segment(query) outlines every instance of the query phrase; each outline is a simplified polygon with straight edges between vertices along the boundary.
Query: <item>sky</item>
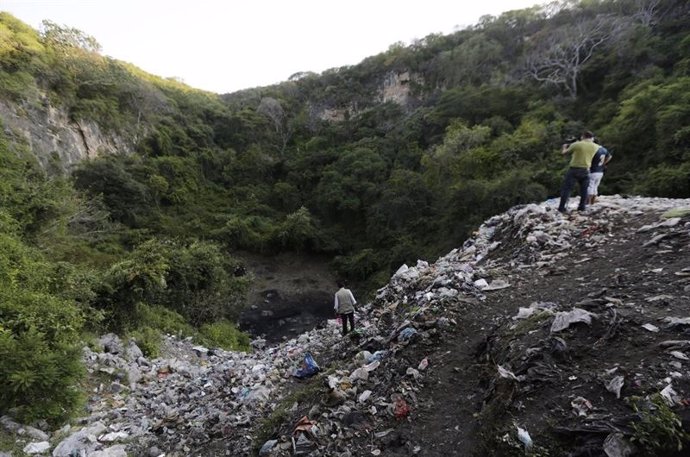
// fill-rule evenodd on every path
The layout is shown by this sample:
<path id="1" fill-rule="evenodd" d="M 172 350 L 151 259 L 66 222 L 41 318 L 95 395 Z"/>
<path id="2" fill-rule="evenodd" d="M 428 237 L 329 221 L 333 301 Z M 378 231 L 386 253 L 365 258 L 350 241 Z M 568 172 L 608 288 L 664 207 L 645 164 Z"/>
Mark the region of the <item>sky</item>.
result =
<path id="1" fill-rule="evenodd" d="M 407 45 L 432 33 L 447 34 L 477 23 L 480 17 L 488 14 L 496 16 L 505 11 L 530 7 L 544 0 L 221 0 L 0 0 L 0 11 L 6 11 L 38 30 L 43 19 L 78 29 L 95 38 L 102 45 L 102 54 L 133 64 L 150 73 L 163 77 L 174 77 L 195 88 L 221 93 L 278 83 L 299 72 L 320 72 L 332 68 L 357 64 L 367 57 L 386 51 L 394 43 L 401 42 Z"/>

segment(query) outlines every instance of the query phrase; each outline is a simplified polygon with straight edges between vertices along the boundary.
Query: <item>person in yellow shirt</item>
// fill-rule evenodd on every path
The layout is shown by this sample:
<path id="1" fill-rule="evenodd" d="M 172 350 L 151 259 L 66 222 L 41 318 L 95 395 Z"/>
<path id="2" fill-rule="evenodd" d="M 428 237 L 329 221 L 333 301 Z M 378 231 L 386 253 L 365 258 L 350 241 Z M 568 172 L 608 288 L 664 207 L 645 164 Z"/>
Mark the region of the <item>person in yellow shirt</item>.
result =
<path id="1" fill-rule="evenodd" d="M 562 150 L 563 155 L 571 154 L 571 158 L 561 191 L 561 197 L 558 211 L 562 213 L 566 213 L 568 200 L 576 182 L 578 183 L 580 196 L 580 201 L 578 207 L 579 212 L 585 210 L 588 197 L 589 173 L 593 158 L 600 146 L 594 142 L 594 133 L 587 131 L 581 135 L 581 140 L 570 144 L 564 144 Z"/>

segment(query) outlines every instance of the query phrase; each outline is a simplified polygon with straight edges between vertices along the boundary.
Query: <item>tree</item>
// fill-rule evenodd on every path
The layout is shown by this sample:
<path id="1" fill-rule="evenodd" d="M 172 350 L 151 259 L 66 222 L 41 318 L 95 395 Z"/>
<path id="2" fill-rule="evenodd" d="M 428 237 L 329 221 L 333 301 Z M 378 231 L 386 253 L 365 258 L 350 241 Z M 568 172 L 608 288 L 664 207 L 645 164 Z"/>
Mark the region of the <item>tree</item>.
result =
<path id="1" fill-rule="evenodd" d="M 288 142 L 292 134 L 292 130 L 288 123 L 288 120 L 284 110 L 280 102 L 274 98 L 268 97 L 263 97 L 257 109 L 257 111 L 270 119 L 273 124 L 274 130 L 278 137 L 280 142 L 279 147 L 279 152 L 281 157 L 283 156 Z"/>
<path id="2" fill-rule="evenodd" d="M 534 42 L 531 52 L 526 55 L 523 67 L 526 76 L 539 82 L 564 88 L 572 99 L 577 97 L 578 79 L 585 65 L 593 56 L 596 50 L 616 40 L 628 27 L 629 21 L 609 15 L 599 15 L 591 19 L 580 19 L 572 24 L 563 25 L 553 30 L 547 30 L 531 38 Z"/>
<path id="3" fill-rule="evenodd" d="M 78 29 L 65 26 L 61 26 L 49 20 L 43 20 L 40 29 L 40 35 L 46 42 L 55 47 L 64 49 L 69 48 L 75 48 L 97 53 L 101 51 L 101 46 L 95 38 Z"/>
<path id="4" fill-rule="evenodd" d="M 655 24 L 657 19 L 657 11 L 660 5 L 661 0 L 635 0 L 635 4 L 636 10 L 633 17 L 645 27 L 649 27 Z"/>
<path id="5" fill-rule="evenodd" d="M 424 175 L 430 188 L 434 188 L 443 193 L 462 170 L 459 166 L 461 162 L 461 157 L 470 151 L 487 143 L 491 134 L 491 129 L 486 126 L 476 125 L 471 128 L 467 127 L 463 122 L 456 120 L 447 128 L 443 143 L 435 147 L 422 157 L 422 164 L 425 170 Z"/>

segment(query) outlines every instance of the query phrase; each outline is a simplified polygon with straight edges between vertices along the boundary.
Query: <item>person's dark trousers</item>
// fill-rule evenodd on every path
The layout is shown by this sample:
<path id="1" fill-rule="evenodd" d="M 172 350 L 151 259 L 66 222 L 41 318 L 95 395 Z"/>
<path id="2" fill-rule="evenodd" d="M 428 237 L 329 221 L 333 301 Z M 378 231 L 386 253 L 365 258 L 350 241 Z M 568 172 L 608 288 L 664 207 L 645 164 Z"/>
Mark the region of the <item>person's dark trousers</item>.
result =
<path id="1" fill-rule="evenodd" d="M 347 328 L 348 320 L 349 322 L 350 331 L 354 331 L 354 313 L 346 313 L 348 314 L 343 314 L 341 315 L 342 323 L 342 334 L 343 336 L 347 334 L 348 332 Z"/>
<path id="2" fill-rule="evenodd" d="M 586 168 L 577 168 L 571 167 L 567 171 L 561 192 L 561 198 L 558 210 L 562 212 L 566 212 L 567 202 L 576 182 L 579 184 L 580 200 L 578 210 L 585 211 L 589 181 L 589 170 Z"/>

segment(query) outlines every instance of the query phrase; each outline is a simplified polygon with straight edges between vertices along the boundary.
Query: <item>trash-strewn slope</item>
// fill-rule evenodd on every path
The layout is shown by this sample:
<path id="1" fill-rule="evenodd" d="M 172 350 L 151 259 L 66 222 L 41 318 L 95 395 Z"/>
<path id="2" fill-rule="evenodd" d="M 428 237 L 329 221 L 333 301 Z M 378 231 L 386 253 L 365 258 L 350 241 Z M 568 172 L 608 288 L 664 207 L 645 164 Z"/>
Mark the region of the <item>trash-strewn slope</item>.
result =
<path id="1" fill-rule="evenodd" d="M 604 197 L 588 213 L 563 216 L 549 203 L 514 208 L 487 221 L 466 244 L 431 264 L 421 261 L 413 267 L 403 266 L 378 293 L 375 300 L 360 309 L 357 335 L 341 338 L 334 322 L 276 346 L 264 347 L 258 340 L 251 355 L 199 348 L 170 338 L 167 357 L 147 361 L 133 344 L 119 344 L 114 338 L 103 338 L 105 352 L 84 351 L 91 371 L 102 376 L 89 401 L 89 415 L 71 428 L 32 443 L 46 442 L 53 455 L 124 456 L 251 455 L 262 449 L 262 455 L 384 456 L 403 455 L 560 455 L 624 456 L 645 451 L 649 455 L 669 455 L 683 439 L 681 427 L 673 424 L 674 417 L 687 420 L 690 383 L 690 200 L 613 197 Z M 309 351 L 322 369 L 317 374 L 300 380 L 293 376 Z M 21 427 L 5 418 L 6 427 Z"/>

